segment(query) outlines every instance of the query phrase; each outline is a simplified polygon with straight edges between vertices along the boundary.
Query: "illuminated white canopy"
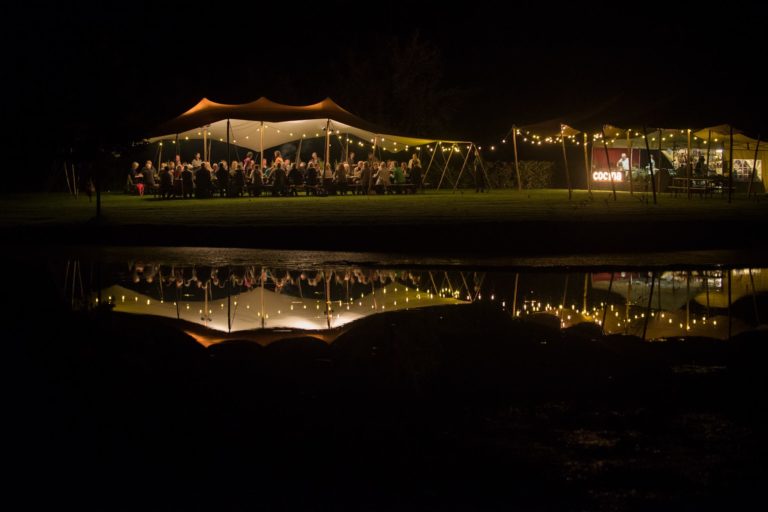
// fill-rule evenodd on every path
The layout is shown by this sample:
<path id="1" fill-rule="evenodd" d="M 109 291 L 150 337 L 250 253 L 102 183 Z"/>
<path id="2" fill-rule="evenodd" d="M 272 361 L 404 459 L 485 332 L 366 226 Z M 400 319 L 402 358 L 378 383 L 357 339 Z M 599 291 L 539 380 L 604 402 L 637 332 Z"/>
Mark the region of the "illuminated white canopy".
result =
<path id="1" fill-rule="evenodd" d="M 438 139 L 420 138 L 389 134 L 379 127 L 354 115 L 341 107 L 329 98 L 314 104 L 303 106 L 286 105 L 273 102 L 263 96 L 254 102 L 238 105 L 232 105 L 216 103 L 204 98 L 196 105 L 176 118 L 158 127 L 148 141 L 153 142 L 175 140 L 177 136 L 182 140 L 207 138 L 227 142 L 227 121 L 230 121 L 230 143 L 256 151 L 308 138 L 325 137 L 326 126 L 330 120 L 331 135 L 345 144 L 348 135 L 356 137 L 350 151 L 364 143 L 370 147 L 375 144 L 385 150 L 393 152 L 408 150 L 438 142 L 454 144 L 470 142 Z"/>
<path id="2" fill-rule="evenodd" d="M 115 306 L 114 311 L 179 319 L 198 324 L 223 332 L 230 332 L 267 328 L 287 328 L 309 330 L 320 330 L 339 327 L 369 315 L 389 311 L 441 305 L 463 304 L 467 302 L 451 297 L 445 297 L 403 286 L 387 286 L 363 297 L 346 302 L 338 300 L 331 302 L 331 313 L 326 312 L 326 301 L 313 298 L 301 298 L 265 289 L 255 288 L 231 297 L 228 320 L 227 298 L 205 301 L 161 301 L 119 285 L 114 285 L 101 291 L 102 297 L 108 297 Z"/>

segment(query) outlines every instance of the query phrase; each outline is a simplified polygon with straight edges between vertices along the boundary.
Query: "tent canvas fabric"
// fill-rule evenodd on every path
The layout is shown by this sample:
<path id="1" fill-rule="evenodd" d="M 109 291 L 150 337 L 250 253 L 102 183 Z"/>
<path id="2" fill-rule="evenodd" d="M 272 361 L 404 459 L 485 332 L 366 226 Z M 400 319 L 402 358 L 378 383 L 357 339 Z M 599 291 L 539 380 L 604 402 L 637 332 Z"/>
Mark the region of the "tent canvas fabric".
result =
<path id="1" fill-rule="evenodd" d="M 217 103 L 204 98 L 188 111 L 160 126 L 151 134 L 150 143 L 173 139 L 177 136 L 182 140 L 203 138 L 203 130 L 208 131 L 205 135 L 212 140 L 227 141 L 227 121 L 230 120 L 230 143 L 256 151 L 274 147 L 304 138 L 325 137 L 326 124 L 330 121 L 331 136 L 346 141 L 346 136 L 350 135 L 388 151 L 395 152 L 438 142 L 455 144 L 469 142 L 411 137 L 389 134 L 379 127 L 345 110 L 329 98 L 314 104 L 302 106 L 284 105 L 262 97 L 252 102 L 235 105 Z M 358 140 L 358 147 L 364 143 Z"/>
<path id="2" fill-rule="evenodd" d="M 189 321 L 221 332 L 233 332 L 267 328 L 284 328 L 318 330 L 340 327 L 361 318 L 377 313 L 442 305 L 457 305 L 469 302 L 451 297 L 441 297 L 425 291 L 421 292 L 403 286 L 383 292 L 378 291 L 340 305 L 338 301 L 333 301 L 333 311 L 330 316 L 325 311 L 326 303 L 316 298 L 301 298 L 267 289 L 256 288 L 232 295 L 232 313 L 228 322 L 227 299 L 212 299 L 206 302 L 198 300 L 180 300 L 177 305 L 173 300 L 162 301 L 120 285 L 114 285 L 101 290 L 102 296 L 113 298 L 114 311 L 127 313 L 158 316 Z M 262 311 L 265 316 L 262 324 Z M 205 315 L 206 305 L 209 311 Z"/>

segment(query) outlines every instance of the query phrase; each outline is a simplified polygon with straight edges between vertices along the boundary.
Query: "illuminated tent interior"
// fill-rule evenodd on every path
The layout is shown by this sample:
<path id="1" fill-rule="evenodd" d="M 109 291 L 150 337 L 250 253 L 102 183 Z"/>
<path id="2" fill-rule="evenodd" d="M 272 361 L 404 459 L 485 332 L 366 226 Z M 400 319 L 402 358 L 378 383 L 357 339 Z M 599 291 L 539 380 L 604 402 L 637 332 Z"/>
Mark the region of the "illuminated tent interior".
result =
<path id="1" fill-rule="evenodd" d="M 695 163 L 699 156 L 703 157 L 708 168 L 716 174 L 723 175 L 722 162 L 730 157 L 730 125 L 719 125 L 694 131 L 685 129 L 647 129 L 648 145 L 653 155 L 660 150 L 675 170 L 680 167 L 690 148 L 691 162 Z M 747 181 L 755 161 L 757 166 L 754 182 L 763 182 L 762 163 L 768 156 L 768 148 L 762 143 L 734 129 L 733 138 L 733 157 L 737 166 L 735 180 Z M 640 157 L 640 151 L 646 151 L 646 143 L 642 129 L 625 129 L 607 125 L 604 129 L 606 145 L 610 149 L 616 148 L 626 150 L 632 170 L 648 164 Z M 597 167 L 606 168 L 605 158 L 602 156 L 603 148 L 593 144 L 593 168 L 598 161 Z M 618 155 L 614 151 L 610 163 L 615 165 Z M 600 134 L 593 134 L 593 140 L 600 140 Z"/>
<path id="2" fill-rule="evenodd" d="M 707 168 L 716 175 L 723 175 L 723 162 L 729 160 L 732 148 L 734 165 L 734 180 L 738 182 L 752 181 L 763 186 L 763 165 L 768 157 L 768 149 L 762 141 L 750 137 L 729 125 L 717 125 L 696 130 L 690 129 L 641 127 L 623 128 L 608 123 L 592 129 L 576 128 L 562 118 L 523 126 L 513 126 L 511 133 L 516 163 L 518 158 L 518 146 L 553 144 L 563 145 L 563 155 L 569 189 L 571 180 L 565 146 L 580 146 L 584 148 L 583 156 L 588 188 L 595 182 L 624 181 L 619 172 L 608 172 L 616 167 L 623 152 L 629 158 L 629 170 L 648 169 L 648 151 L 655 156 L 654 171 L 664 168 L 671 170 L 685 169 L 685 176 L 688 172 L 685 162 L 695 163 L 700 157 L 704 159 Z M 585 126 L 591 126 L 595 123 L 586 122 Z M 657 153 L 662 152 L 662 159 Z M 590 142 L 593 146 L 588 150 Z"/>
<path id="3" fill-rule="evenodd" d="M 331 139 L 335 137 L 346 145 L 350 135 L 357 138 L 349 145 L 349 150 L 353 152 L 356 148 L 376 146 L 386 151 L 395 152 L 414 149 L 433 143 L 454 144 L 470 142 L 412 137 L 390 134 L 379 127 L 345 110 L 329 98 L 314 104 L 302 106 L 284 105 L 262 97 L 252 102 L 235 105 L 217 103 L 204 98 L 193 107 L 176 118 L 169 121 L 156 129 L 148 141 L 153 142 L 198 139 L 228 142 L 257 152 L 302 139 L 325 137 L 327 128 Z M 230 126 L 228 139 L 227 127 L 228 122 Z"/>

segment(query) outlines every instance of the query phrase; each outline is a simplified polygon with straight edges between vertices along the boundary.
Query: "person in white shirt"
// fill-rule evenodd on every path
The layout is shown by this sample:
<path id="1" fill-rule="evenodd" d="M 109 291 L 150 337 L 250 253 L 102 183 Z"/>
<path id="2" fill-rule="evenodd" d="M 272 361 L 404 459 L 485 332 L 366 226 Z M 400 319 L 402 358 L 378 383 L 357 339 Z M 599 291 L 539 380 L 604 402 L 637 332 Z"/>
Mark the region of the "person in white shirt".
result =
<path id="1" fill-rule="evenodd" d="M 617 163 L 618 170 L 623 171 L 629 171 L 629 160 L 626 153 L 622 153 L 620 158 Z"/>

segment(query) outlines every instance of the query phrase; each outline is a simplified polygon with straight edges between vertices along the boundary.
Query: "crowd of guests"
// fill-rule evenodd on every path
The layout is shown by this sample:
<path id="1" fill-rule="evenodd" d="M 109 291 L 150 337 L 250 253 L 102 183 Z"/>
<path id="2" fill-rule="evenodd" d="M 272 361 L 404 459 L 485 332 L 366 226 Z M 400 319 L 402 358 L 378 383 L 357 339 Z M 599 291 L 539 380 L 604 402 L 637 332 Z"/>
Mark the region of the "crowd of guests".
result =
<path id="1" fill-rule="evenodd" d="M 213 164 L 202 160 L 198 152 L 191 162 L 183 161 L 178 154 L 173 161 L 162 163 L 159 171 L 155 169 L 153 162 L 148 160 L 142 169 L 137 162 L 133 162 L 127 180 L 127 192 L 143 195 L 147 193 L 157 194 L 162 198 L 183 197 L 208 198 L 218 194 L 222 197 L 259 196 L 268 191 L 273 196 L 297 195 L 302 190 L 307 195 L 324 195 L 350 192 L 362 194 L 415 191 L 423 187 L 423 170 L 417 154 L 413 154 L 409 161 L 398 162 L 393 160 L 380 161 L 372 153 L 367 160 L 355 160 L 355 154 L 350 152 L 348 158 L 332 167 L 330 163 L 323 163 L 315 152 L 308 161 L 295 162 L 283 157 L 280 151 L 275 151 L 270 165 L 265 158 L 259 166 L 252 152 L 248 152 L 244 160 L 222 161 Z"/>

